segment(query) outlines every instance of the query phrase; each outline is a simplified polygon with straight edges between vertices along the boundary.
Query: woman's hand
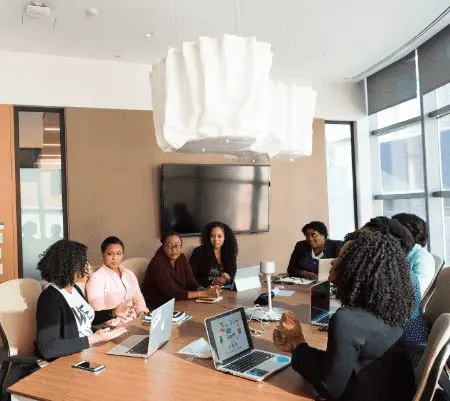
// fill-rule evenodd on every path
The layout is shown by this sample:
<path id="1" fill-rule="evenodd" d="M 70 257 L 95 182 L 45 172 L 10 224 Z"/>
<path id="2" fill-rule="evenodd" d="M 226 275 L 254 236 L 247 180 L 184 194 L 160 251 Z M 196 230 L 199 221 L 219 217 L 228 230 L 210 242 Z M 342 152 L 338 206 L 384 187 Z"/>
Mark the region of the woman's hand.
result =
<path id="1" fill-rule="evenodd" d="M 300 324 L 293 313 L 289 311 L 285 311 L 282 316 L 279 325 L 275 329 L 273 333 L 273 340 L 275 347 L 281 351 L 288 352 L 293 352 L 296 346 L 305 341 Z"/>
<path id="2" fill-rule="evenodd" d="M 134 319 L 137 317 L 135 304 L 134 303 L 133 299 L 129 299 L 129 300 L 124 301 L 116 307 L 113 311 L 114 317 L 119 317 L 124 322 L 126 322 Z"/>
<path id="3" fill-rule="evenodd" d="M 115 327 L 119 325 L 122 321 L 120 317 L 115 318 L 111 319 L 106 322 L 105 321 L 105 325 Z"/>
<path id="4" fill-rule="evenodd" d="M 201 293 L 200 297 L 208 297 L 215 298 L 221 295 L 221 290 L 219 286 L 215 286 L 213 285 L 202 291 L 200 291 Z"/>
<path id="5" fill-rule="evenodd" d="M 109 341 L 122 335 L 127 331 L 125 327 L 117 327 L 113 329 L 108 328 L 102 329 L 97 331 L 93 334 L 88 337 L 89 344 L 91 345 L 102 342 Z"/>
<path id="6" fill-rule="evenodd" d="M 309 280 L 316 280 L 318 279 L 318 275 L 312 272 L 306 271 L 302 271 L 301 273 L 301 277 L 302 277 Z"/>
<path id="7" fill-rule="evenodd" d="M 217 286 L 221 286 L 225 284 L 228 280 L 229 279 L 222 274 L 221 276 L 215 277 L 213 281 L 212 280 L 212 285 Z"/>

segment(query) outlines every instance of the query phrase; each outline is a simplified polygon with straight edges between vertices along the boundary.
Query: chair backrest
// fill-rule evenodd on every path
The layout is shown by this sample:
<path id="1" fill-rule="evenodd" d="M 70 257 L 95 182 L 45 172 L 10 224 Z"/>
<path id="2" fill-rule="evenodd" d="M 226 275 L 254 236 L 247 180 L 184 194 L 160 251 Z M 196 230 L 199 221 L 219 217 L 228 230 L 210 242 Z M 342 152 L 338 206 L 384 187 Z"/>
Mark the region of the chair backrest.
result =
<path id="1" fill-rule="evenodd" d="M 423 311 L 425 311 L 430 300 L 435 290 L 437 279 L 444 266 L 444 262 L 443 259 L 437 256 L 433 255 L 435 259 L 437 268 L 438 264 L 436 257 L 437 259 L 438 257 L 441 261 L 440 265 L 437 269 L 433 278 L 431 282 L 425 291 L 421 303 L 421 307 Z"/>
<path id="2" fill-rule="evenodd" d="M 433 325 L 424 353 L 420 362 L 415 371 L 416 381 L 416 392 L 413 401 L 428 401 L 433 399 L 434 393 L 442 370 L 450 354 L 450 313 L 444 313 L 438 317 Z"/>
<path id="3" fill-rule="evenodd" d="M 34 354 L 34 342 L 36 334 L 36 313 L 37 301 L 41 291 L 41 286 L 39 282 L 33 279 L 17 279 L 0 284 L 0 323 L 8 345 L 10 355 L 30 356 Z"/>
<path id="4" fill-rule="evenodd" d="M 438 273 L 443 267 L 445 263 L 444 259 L 438 255 L 432 254 L 433 257 L 435 261 L 435 272 Z"/>
<path id="5" fill-rule="evenodd" d="M 441 269 L 435 280 L 434 290 L 426 303 L 422 302 L 423 308 L 423 312 L 429 324 L 433 325 L 435 321 L 441 314 L 446 313 L 450 313 L 450 269 Z"/>
<path id="6" fill-rule="evenodd" d="M 134 272 L 137 278 L 139 285 L 141 285 L 143 281 L 145 274 L 147 268 L 149 264 L 149 259 L 143 258 L 131 258 L 123 261 L 122 264 L 125 268 L 129 269 Z"/>

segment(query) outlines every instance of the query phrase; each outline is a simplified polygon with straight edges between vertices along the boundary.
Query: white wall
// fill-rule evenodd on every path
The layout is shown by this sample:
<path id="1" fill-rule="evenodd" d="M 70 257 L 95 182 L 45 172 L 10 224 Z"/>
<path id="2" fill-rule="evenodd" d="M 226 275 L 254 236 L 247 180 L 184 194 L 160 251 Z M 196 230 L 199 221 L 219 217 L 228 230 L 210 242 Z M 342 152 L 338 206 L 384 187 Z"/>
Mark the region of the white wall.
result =
<path id="1" fill-rule="evenodd" d="M 95 108 L 151 110 L 152 106 L 150 90 L 149 75 L 150 65 L 141 64 L 63 57 L 26 53 L 6 52 L 0 51 L 0 103 L 19 105 L 88 107 Z M 315 117 L 320 118 L 342 120 L 356 120 L 364 116 L 364 99 L 356 83 L 322 83 L 312 85 L 318 92 Z"/>

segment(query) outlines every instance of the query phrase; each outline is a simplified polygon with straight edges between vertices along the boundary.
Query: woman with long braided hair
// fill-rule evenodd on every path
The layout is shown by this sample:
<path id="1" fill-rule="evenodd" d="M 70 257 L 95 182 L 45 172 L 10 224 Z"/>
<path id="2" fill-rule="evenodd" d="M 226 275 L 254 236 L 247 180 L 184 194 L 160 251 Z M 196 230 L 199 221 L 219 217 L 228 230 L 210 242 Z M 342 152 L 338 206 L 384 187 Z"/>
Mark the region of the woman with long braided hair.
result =
<path id="1" fill-rule="evenodd" d="M 306 343 L 300 324 L 291 312 L 285 312 L 278 327 L 274 330 L 273 337 L 275 346 L 282 351 L 292 352 L 292 367 L 312 384 L 324 400 L 410 400 L 414 389 L 414 377 L 409 361 L 393 346 L 402 335 L 403 327 L 408 320 L 415 302 L 411 277 L 411 271 L 398 240 L 391 236 L 377 232 L 363 231 L 349 236 L 336 258 L 330 273 L 330 278 L 337 286 L 337 297 L 343 306 L 330 318 L 327 351 L 322 351 L 311 347 Z"/>

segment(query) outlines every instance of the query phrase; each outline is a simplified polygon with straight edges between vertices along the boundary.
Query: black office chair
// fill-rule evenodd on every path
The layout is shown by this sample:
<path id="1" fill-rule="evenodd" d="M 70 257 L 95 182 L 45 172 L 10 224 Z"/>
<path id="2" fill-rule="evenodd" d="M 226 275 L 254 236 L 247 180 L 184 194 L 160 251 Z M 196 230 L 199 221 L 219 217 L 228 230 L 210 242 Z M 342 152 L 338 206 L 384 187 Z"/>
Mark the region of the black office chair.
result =
<path id="1" fill-rule="evenodd" d="M 435 258 L 436 264 L 436 271 L 434 276 L 433 279 L 429 285 L 427 289 L 426 289 L 421 302 L 421 307 L 423 311 L 425 311 L 432 296 L 435 290 L 437 281 L 440 274 L 444 267 L 445 263 L 443 259 L 434 255 L 432 256 Z"/>

